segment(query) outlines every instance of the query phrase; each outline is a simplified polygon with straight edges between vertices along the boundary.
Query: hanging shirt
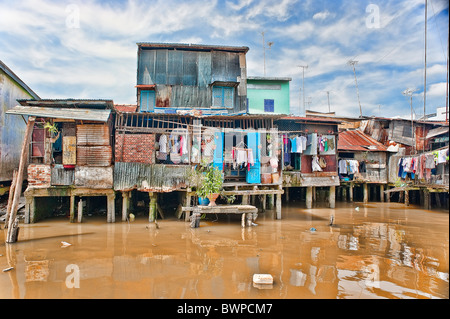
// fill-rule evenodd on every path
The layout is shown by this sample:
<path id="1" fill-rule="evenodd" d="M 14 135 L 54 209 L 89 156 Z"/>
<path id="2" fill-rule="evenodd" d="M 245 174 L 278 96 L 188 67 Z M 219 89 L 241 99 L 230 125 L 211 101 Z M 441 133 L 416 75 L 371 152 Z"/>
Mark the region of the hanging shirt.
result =
<path id="1" fill-rule="evenodd" d="M 167 153 L 167 136 L 163 134 L 163 135 L 160 136 L 159 141 L 159 148 L 160 152 L 165 153 Z"/>
<path id="2" fill-rule="evenodd" d="M 339 166 L 339 173 L 342 174 L 347 174 L 347 161 L 345 160 L 340 160 L 338 164 Z"/>
<path id="3" fill-rule="evenodd" d="M 318 156 L 313 156 L 312 161 L 312 171 L 314 172 L 318 171 L 322 171 L 322 169 L 319 164 L 319 160 Z"/>
<path id="4" fill-rule="evenodd" d="M 296 140 L 297 141 L 296 137 L 292 138 L 290 138 L 291 144 L 291 151 L 292 153 L 296 153 L 297 151 L 297 144 Z"/>

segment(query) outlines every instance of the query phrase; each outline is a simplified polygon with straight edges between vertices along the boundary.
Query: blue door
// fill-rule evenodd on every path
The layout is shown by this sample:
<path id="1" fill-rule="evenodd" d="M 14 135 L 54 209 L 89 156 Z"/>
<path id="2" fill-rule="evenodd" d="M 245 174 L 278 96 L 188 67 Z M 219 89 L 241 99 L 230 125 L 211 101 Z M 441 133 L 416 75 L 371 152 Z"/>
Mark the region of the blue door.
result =
<path id="1" fill-rule="evenodd" d="M 260 133 L 256 132 L 252 132 L 247 134 L 247 147 L 252 150 L 254 165 L 251 165 L 249 170 L 247 172 L 246 179 L 247 183 L 261 183 L 261 165 L 260 161 L 261 157 L 259 146 Z"/>
<path id="2" fill-rule="evenodd" d="M 223 152 L 224 146 L 224 133 L 222 132 L 215 132 L 214 135 L 215 148 L 214 150 L 213 165 L 219 169 L 221 171 L 223 171 L 224 156 Z"/>

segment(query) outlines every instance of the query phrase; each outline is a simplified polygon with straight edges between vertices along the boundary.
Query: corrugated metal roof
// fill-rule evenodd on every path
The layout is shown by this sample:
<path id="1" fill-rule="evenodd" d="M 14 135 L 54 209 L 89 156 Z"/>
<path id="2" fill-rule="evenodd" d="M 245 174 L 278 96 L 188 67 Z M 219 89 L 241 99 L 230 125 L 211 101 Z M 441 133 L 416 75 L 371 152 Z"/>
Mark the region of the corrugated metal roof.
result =
<path id="1" fill-rule="evenodd" d="M 144 48 L 164 48 L 168 49 L 173 48 L 182 49 L 203 50 L 207 50 L 209 51 L 214 50 L 218 50 L 234 52 L 248 52 L 249 47 L 245 46 L 236 46 L 214 45 L 195 44 L 177 43 L 162 43 L 142 42 L 138 42 L 137 45 Z"/>
<path id="2" fill-rule="evenodd" d="M 114 104 L 112 100 L 98 99 L 75 99 L 70 98 L 66 99 L 42 99 L 38 100 L 28 99 L 18 99 L 19 104 L 23 106 L 54 107 L 79 108 L 89 108 L 112 109 L 114 108 Z"/>
<path id="3" fill-rule="evenodd" d="M 118 112 L 136 112 L 137 110 L 137 105 L 130 105 L 132 104 L 126 105 L 119 105 L 115 104 L 114 107 L 117 113 Z"/>
<path id="4" fill-rule="evenodd" d="M 81 120 L 90 120 L 94 121 L 107 122 L 112 111 L 108 109 L 105 110 L 93 109 L 63 108 L 45 107 L 20 106 L 16 106 L 4 113 L 9 114 L 33 116 L 48 118 L 72 119 Z"/>
<path id="5" fill-rule="evenodd" d="M 359 130 L 347 130 L 339 133 L 338 147 L 338 151 L 387 151 L 386 147 L 371 137 L 365 134 Z"/>

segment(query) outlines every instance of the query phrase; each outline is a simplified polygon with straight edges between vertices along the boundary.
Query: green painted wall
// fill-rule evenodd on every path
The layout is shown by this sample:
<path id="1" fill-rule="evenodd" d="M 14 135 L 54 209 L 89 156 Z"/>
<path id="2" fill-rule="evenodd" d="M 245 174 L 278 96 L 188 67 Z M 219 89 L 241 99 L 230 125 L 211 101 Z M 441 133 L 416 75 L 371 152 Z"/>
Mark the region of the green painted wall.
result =
<path id="1" fill-rule="evenodd" d="M 274 112 L 270 114 L 290 114 L 290 107 L 289 84 L 289 80 L 275 80 L 253 79 L 247 79 L 248 112 L 252 114 L 269 114 L 269 113 L 264 112 L 264 99 L 274 99 Z"/>

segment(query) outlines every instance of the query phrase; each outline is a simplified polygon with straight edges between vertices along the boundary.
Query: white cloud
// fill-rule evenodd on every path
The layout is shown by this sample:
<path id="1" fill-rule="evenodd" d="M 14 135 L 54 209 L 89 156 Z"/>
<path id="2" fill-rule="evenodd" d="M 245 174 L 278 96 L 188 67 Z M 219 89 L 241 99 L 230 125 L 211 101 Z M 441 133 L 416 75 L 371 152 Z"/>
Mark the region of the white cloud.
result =
<path id="1" fill-rule="evenodd" d="M 326 11 L 319 12 L 313 15 L 313 19 L 316 20 L 324 20 L 330 16 L 330 12 L 328 10 L 324 10 Z"/>

